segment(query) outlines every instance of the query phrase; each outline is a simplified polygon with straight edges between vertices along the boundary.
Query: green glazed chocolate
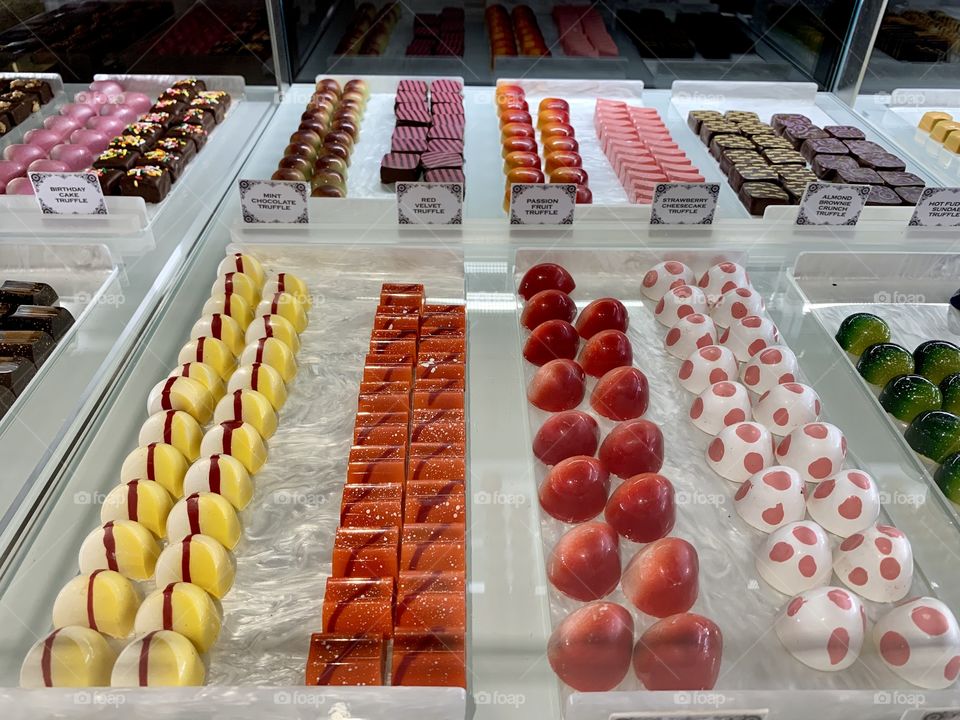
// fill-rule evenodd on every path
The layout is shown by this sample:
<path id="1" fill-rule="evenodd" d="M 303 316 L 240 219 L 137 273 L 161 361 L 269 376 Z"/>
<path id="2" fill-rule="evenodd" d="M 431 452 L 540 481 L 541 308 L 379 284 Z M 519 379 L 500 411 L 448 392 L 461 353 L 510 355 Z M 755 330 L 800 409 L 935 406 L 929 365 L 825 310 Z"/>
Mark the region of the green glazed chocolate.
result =
<path id="1" fill-rule="evenodd" d="M 879 396 L 879 402 L 886 411 L 901 421 L 909 423 L 922 412 L 941 409 L 941 393 L 938 387 L 925 378 L 919 375 L 902 375 L 891 380 L 884 387 Z"/>
<path id="2" fill-rule="evenodd" d="M 883 342 L 868 346 L 862 353 L 856 367 L 861 376 L 869 383 L 880 386 L 885 386 L 890 380 L 901 375 L 914 374 L 914 363 L 913 356 L 904 348 L 893 343 Z"/>
<path id="3" fill-rule="evenodd" d="M 930 340 L 919 345 L 913 353 L 916 372 L 934 383 L 939 383 L 948 375 L 960 372 L 960 348 L 950 342 L 939 340 Z"/>
<path id="4" fill-rule="evenodd" d="M 915 418 L 905 432 L 905 437 L 910 446 L 919 454 L 938 463 L 943 462 L 948 456 L 960 451 L 960 417 L 944 411 L 939 410 L 922 413 Z"/>
<path id="5" fill-rule="evenodd" d="M 942 398 L 942 409 L 946 411 L 960 416 L 960 373 L 954 373 L 946 377 L 939 383 L 939 387 Z"/>
<path id="6" fill-rule="evenodd" d="M 836 340 L 844 350 L 854 355 L 860 356 L 870 345 L 889 342 L 891 335 L 890 330 L 885 321 L 874 315 L 867 313 L 854 313 L 847 317 L 841 324 L 836 335 Z"/>
<path id="7" fill-rule="evenodd" d="M 960 453 L 954 453 L 946 458 L 934 474 L 934 479 L 940 489 L 949 500 L 960 505 Z"/>

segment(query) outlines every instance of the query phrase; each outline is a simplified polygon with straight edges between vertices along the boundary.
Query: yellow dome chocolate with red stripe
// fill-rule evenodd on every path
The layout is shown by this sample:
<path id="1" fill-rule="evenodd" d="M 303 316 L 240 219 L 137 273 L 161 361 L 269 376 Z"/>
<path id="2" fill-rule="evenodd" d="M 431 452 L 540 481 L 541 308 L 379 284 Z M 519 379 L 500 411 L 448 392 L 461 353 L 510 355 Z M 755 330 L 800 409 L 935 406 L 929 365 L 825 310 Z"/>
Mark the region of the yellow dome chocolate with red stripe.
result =
<path id="1" fill-rule="evenodd" d="M 287 399 L 286 385 L 278 371 L 266 363 L 254 363 L 250 365 L 243 365 L 236 370 L 228 382 L 228 395 L 238 390 L 248 389 L 257 391 L 267 398 L 273 408 L 278 411 L 282 408 Z"/>
<path id="2" fill-rule="evenodd" d="M 141 446 L 148 446 L 152 443 L 163 443 L 174 446 L 189 462 L 193 462 L 199 456 L 200 444 L 203 434 L 200 425 L 192 416 L 185 412 L 172 410 L 155 413 L 146 420 L 141 428 L 138 441 Z"/>
<path id="3" fill-rule="evenodd" d="M 234 271 L 222 274 L 216 280 L 211 289 L 211 296 L 235 294 L 241 297 L 250 307 L 254 307 L 258 304 L 260 297 L 260 289 L 254 281 L 246 274 Z"/>
<path id="4" fill-rule="evenodd" d="M 217 338 L 209 337 L 202 337 L 188 341 L 178 353 L 178 362 L 182 364 L 192 362 L 201 362 L 208 365 L 216 371 L 222 380 L 227 381 L 236 367 L 236 358 L 227 345 Z"/>
<path id="5" fill-rule="evenodd" d="M 265 280 L 265 274 L 261 263 L 256 258 L 249 254 L 237 252 L 227 255 L 220 263 L 217 270 L 217 274 L 221 275 L 231 272 L 239 272 L 249 276 L 257 287 L 262 287 Z"/>
<path id="6" fill-rule="evenodd" d="M 231 455 L 242 463 L 249 473 L 254 474 L 262 467 L 266 460 L 266 449 L 260 436 L 254 427 L 246 423 L 234 421 L 230 421 L 213 426 L 202 439 L 201 452 L 204 456 L 220 454 Z"/>
<path id="7" fill-rule="evenodd" d="M 271 337 L 263 337 L 247 345 L 242 352 L 239 359 L 240 365 L 249 365 L 257 363 L 269 365 L 278 371 L 285 383 L 289 383 L 295 378 L 297 371 L 297 365 L 293 352 L 286 343 Z"/>
<path id="8" fill-rule="evenodd" d="M 144 600 L 136 614 L 134 628 L 137 636 L 157 630 L 172 630 L 189 639 L 200 653 L 206 653 L 217 640 L 221 627 L 221 620 L 217 607 L 208 593 L 194 583 L 176 582 L 150 593 Z"/>
<path id="9" fill-rule="evenodd" d="M 204 305 L 202 311 L 202 315 L 209 315 L 218 313 L 230 316 L 237 321 L 244 331 L 254 317 L 254 309 L 241 297 L 234 292 L 228 295 L 217 294 L 207 300 Z"/>
<path id="10" fill-rule="evenodd" d="M 224 382 L 217 372 L 210 366 L 202 362 L 193 361 L 179 365 L 171 372 L 171 376 L 176 376 L 187 377 L 199 381 L 210 393 L 215 403 L 225 394 L 226 390 Z"/>
<path id="11" fill-rule="evenodd" d="M 294 354 L 298 353 L 301 346 L 299 336 L 293 325 L 285 318 L 279 315 L 262 315 L 255 318 L 248 327 L 245 334 L 245 341 L 247 345 L 263 337 L 274 337 L 287 344 Z"/>
<path id="12" fill-rule="evenodd" d="M 183 495 L 183 482 L 190 463 L 179 449 L 170 444 L 159 442 L 152 442 L 134 450 L 126 457 L 121 468 L 120 479 L 122 483 L 138 479 L 148 480 L 157 482 L 167 490 L 174 499 Z"/>
<path id="13" fill-rule="evenodd" d="M 167 546 L 160 555 L 156 565 L 156 586 L 163 587 L 174 582 L 189 582 L 199 586 L 214 597 L 220 599 L 229 591 L 233 584 L 235 576 L 235 564 L 230 554 L 216 539 L 200 534 L 189 536 Z"/>
<path id="14" fill-rule="evenodd" d="M 110 684 L 114 687 L 162 687 L 199 686 L 204 683 L 206 673 L 204 665 L 192 642 L 179 633 L 167 630 L 157 630 L 138 638 L 125 647 L 116 660 L 111 673 Z"/>
<path id="15" fill-rule="evenodd" d="M 76 576 L 61 589 L 54 603 L 52 617 L 53 627 L 80 626 L 87 627 L 115 638 L 125 638 L 133 631 L 134 621 L 140 602 L 140 597 L 130 581 L 118 572 L 107 570 L 96 570 L 91 573 Z"/>
<path id="16" fill-rule="evenodd" d="M 268 297 L 278 292 L 284 292 L 292 294 L 304 304 L 306 311 L 312 307 L 312 301 L 307 286 L 302 279 L 291 273 L 284 272 L 280 272 L 268 278 L 264 284 L 263 295 Z"/>
<path id="17" fill-rule="evenodd" d="M 194 340 L 203 337 L 211 337 L 222 340 L 235 356 L 242 351 L 244 344 L 244 330 L 236 320 L 226 314 L 214 314 L 212 315 L 205 315 L 196 321 L 191 330 L 190 339 Z"/>
<path id="18" fill-rule="evenodd" d="M 105 687 L 110 685 L 111 670 L 114 665 L 116 654 L 101 634 L 87 627 L 69 626 L 57 629 L 36 643 L 27 654 L 21 667 L 20 684 L 22 688 L 64 687 Z"/>
<path id="19" fill-rule="evenodd" d="M 147 403 L 147 413 L 152 414 L 169 410 L 182 410 L 190 415 L 201 424 L 206 424 L 212 416 L 214 402 L 211 394 L 204 385 L 197 380 L 186 377 L 171 376 L 156 384 L 149 393 Z"/>
<path id="20" fill-rule="evenodd" d="M 258 306 L 255 313 L 257 317 L 268 315 L 278 315 L 287 319 L 298 333 L 302 333 L 308 326 L 308 321 L 305 309 L 302 302 L 290 293 L 278 292 L 271 295 L 265 295 Z"/>
<path id="21" fill-rule="evenodd" d="M 238 511 L 244 509 L 252 499 L 254 487 L 248 472 L 240 461 L 229 455 L 220 454 L 201 458 L 190 467 L 184 480 L 184 491 L 187 495 L 198 492 L 212 492 L 223 496 Z"/>
<path id="22" fill-rule="evenodd" d="M 238 421 L 245 422 L 253 426 L 264 440 L 269 439 L 276 431 L 278 422 L 276 413 L 267 398 L 261 393 L 255 390 L 243 389 L 237 389 L 223 397 L 216 407 L 213 418 L 214 423 L 218 424 L 223 422 Z"/>
<path id="23" fill-rule="evenodd" d="M 196 492 L 179 501 L 170 512 L 167 518 L 166 532 L 171 543 L 176 542 L 190 535 L 203 534 L 216 540 L 229 550 L 233 549 L 239 540 L 241 533 L 240 523 L 232 504 L 219 494 L 208 492 Z"/>
<path id="24" fill-rule="evenodd" d="M 132 520 L 140 523 L 159 538 L 165 537 L 167 517 L 173 507 L 174 501 L 170 494 L 157 482 L 146 480 L 133 480 L 114 488 L 108 493 L 101 508 L 101 522 L 105 523 L 118 520 Z"/>
<path id="25" fill-rule="evenodd" d="M 105 524 L 89 533 L 82 543 L 79 553 L 79 565 L 81 574 L 89 574 L 98 569 L 107 569 L 115 571 L 132 580 L 146 580 L 152 575 L 161 549 L 153 534 L 138 522 L 127 520 L 117 520 Z"/>

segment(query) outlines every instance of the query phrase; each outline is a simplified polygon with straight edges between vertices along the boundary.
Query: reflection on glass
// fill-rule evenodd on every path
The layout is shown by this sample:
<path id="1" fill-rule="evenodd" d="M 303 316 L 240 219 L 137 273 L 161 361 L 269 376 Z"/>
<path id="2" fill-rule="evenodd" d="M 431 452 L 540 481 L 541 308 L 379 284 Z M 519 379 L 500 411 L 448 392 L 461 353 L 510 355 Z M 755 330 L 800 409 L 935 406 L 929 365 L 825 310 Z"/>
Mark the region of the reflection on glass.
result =
<path id="1" fill-rule="evenodd" d="M 158 0 L 119 2 L 94 1 L 59 3 L 5 1 L 0 4 L 0 71 L 61 73 L 65 82 L 89 82 L 95 73 L 130 73 L 223 74 L 244 75 L 249 83 L 273 83 L 270 38 L 265 4 L 256 0 L 216 0 L 212 2 L 180 3 Z"/>

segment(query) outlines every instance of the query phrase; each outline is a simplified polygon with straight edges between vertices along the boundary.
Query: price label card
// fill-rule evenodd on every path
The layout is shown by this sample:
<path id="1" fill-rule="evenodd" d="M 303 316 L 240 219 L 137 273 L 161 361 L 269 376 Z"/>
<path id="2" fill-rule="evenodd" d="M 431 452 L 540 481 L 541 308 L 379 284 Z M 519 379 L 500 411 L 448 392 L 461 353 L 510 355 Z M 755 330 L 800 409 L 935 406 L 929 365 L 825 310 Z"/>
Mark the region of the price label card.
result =
<path id="1" fill-rule="evenodd" d="M 808 185 L 800 203 L 796 225 L 827 225 L 850 226 L 856 225 L 870 192 L 869 185 L 840 184 L 813 182 Z"/>
<path id="2" fill-rule="evenodd" d="M 923 190 L 908 226 L 937 227 L 953 227 L 960 226 L 960 188 L 949 188 L 945 187 L 935 188 L 928 187 Z"/>
<path id="3" fill-rule="evenodd" d="M 27 175 L 33 187 L 35 196 L 43 214 L 84 215 L 104 215 L 108 214 L 101 186 L 96 173 L 67 173 L 31 172 Z"/>
<path id="4" fill-rule="evenodd" d="M 406 182 L 398 182 L 396 186 L 398 214 L 398 224 L 460 225 L 463 221 L 463 185 L 458 183 Z"/>
<path id="5" fill-rule="evenodd" d="M 262 180 L 239 180 L 239 187 L 244 223 L 309 223 L 308 206 L 309 184 L 305 182 Z"/>
<path id="6" fill-rule="evenodd" d="M 656 186 L 651 211 L 651 224 L 712 224 L 720 189 L 719 183 L 661 183 Z"/>
<path id="7" fill-rule="evenodd" d="M 573 224 L 575 208 L 576 192 L 576 184 L 512 184 L 511 189 L 510 216 L 510 225 L 540 225 L 557 224 L 568 225 Z"/>

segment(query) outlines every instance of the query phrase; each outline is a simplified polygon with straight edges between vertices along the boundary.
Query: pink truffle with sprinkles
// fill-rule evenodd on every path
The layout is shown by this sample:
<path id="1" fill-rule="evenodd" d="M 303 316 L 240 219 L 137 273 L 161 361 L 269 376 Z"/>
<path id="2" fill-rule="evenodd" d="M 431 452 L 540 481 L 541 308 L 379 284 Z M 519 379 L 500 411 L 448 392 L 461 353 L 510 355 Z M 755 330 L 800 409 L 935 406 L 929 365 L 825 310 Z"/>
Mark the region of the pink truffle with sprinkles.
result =
<path id="1" fill-rule="evenodd" d="M 866 599 L 878 602 L 892 602 L 904 598 L 910 590 L 913 576 L 913 559 L 911 545 L 905 534 L 897 528 L 886 525 L 877 525 L 847 537 L 839 546 L 834 555 L 834 570 L 843 583 Z"/>
<path id="2" fill-rule="evenodd" d="M 689 412 L 689 418 L 696 427 L 707 434 L 715 435 L 728 426 L 746 421 L 750 412 L 750 404 L 749 395 L 746 390 L 739 382 L 723 381 L 712 385 L 695 398 Z"/>
<path id="3" fill-rule="evenodd" d="M 838 472 L 842 467 L 847 452 L 847 443 L 842 431 L 834 425 L 823 422 L 806 423 L 794 430 L 779 442 L 776 452 L 777 462 L 795 468 L 807 482 L 819 482 Z"/>
<path id="4" fill-rule="evenodd" d="M 698 313 L 693 313 L 682 318 L 668 332 L 665 339 L 665 346 L 668 353 L 681 360 L 686 358 L 696 349 L 716 344 L 717 340 L 716 328 L 712 320 L 708 316 Z"/>
<path id="5" fill-rule="evenodd" d="M 894 608 L 878 620 L 873 630 L 873 638 L 879 655 L 889 669 L 911 684 L 928 689 L 943 689 L 953 684 L 960 673 L 960 628 L 954 615 L 944 603 L 932 597 L 919 597 L 908 601 Z"/>
<path id="6" fill-rule="evenodd" d="M 668 290 L 661 298 L 656 305 L 654 312 L 656 318 L 661 324 L 672 327 L 685 317 L 692 314 L 705 314 L 707 310 L 706 298 L 702 290 L 695 286 L 681 285 Z"/>
<path id="7" fill-rule="evenodd" d="M 844 470 L 817 484 L 808 499 L 807 508 L 811 518 L 823 526 L 827 531 L 844 538 L 873 526 L 879 516 L 880 508 L 879 492 L 873 478 L 864 471 L 856 469 Z"/>
<path id="8" fill-rule="evenodd" d="M 811 387 L 800 383 L 791 382 L 775 386 L 760 396 L 753 409 L 753 418 L 763 424 L 775 435 L 785 436 L 802 425 L 816 421 L 819 417 L 821 409 L 821 402 L 818 394 Z"/>
<path id="9" fill-rule="evenodd" d="M 741 382 L 755 393 L 761 394 L 780 384 L 794 382 L 798 380 L 799 375 L 797 358 L 789 347 L 782 345 L 775 345 L 766 348 L 753 356 L 743 367 L 741 371 Z"/>
<path id="10" fill-rule="evenodd" d="M 828 536 L 820 526 L 810 521 L 800 521 L 782 526 L 768 536 L 756 554 L 756 567 L 762 579 L 778 591 L 790 596 L 827 584 L 832 574 L 831 554 Z"/>
<path id="11" fill-rule="evenodd" d="M 681 262 L 673 260 L 669 260 L 660 263 L 651 268 L 644 276 L 641 283 L 641 289 L 644 295 L 651 300 L 658 301 L 669 289 L 683 285 L 695 285 L 695 276 L 693 272 L 688 266 Z"/>
<path id="12" fill-rule="evenodd" d="M 734 504 L 738 514 L 749 524 L 762 532 L 769 533 L 787 524 L 797 522 L 805 517 L 805 483 L 798 473 L 791 468 L 784 466 L 772 465 L 753 475 L 740 485 L 734 497 Z"/>
<path id="13" fill-rule="evenodd" d="M 788 602 L 775 622 L 775 630 L 784 647 L 794 658 L 813 669 L 821 671 L 839 671 L 850 667 L 857 659 L 862 649 L 866 627 L 866 615 L 861 601 L 852 593 L 842 588 L 828 586 L 813 589 L 797 595 Z"/>
<path id="14" fill-rule="evenodd" d="M 766 427 L 754 422 L 740 422 L 726 427 L 711 441 L 706 452 L 708 463 L 713 470 L 723 477 L 734 482 L 741 483 L 773 463 L 773 439 Z"/>

